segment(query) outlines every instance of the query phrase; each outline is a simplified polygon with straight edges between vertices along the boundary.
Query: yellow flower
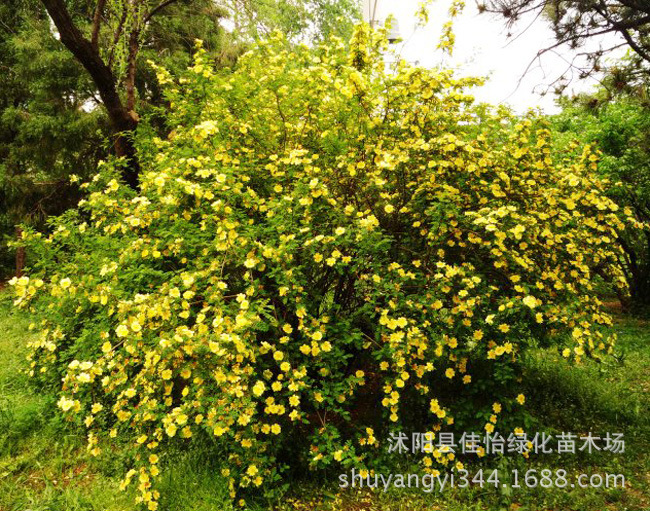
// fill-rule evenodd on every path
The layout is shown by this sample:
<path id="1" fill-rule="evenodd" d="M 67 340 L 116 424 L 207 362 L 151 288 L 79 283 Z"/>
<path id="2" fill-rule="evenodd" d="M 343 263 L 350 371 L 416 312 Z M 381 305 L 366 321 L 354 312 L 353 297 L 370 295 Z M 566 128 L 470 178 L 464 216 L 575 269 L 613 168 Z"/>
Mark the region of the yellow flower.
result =
<path id="1" fill-rule="evenodd" d="M 386 204 L 384 208 L 385 212 L 390 214 L 391 213 L 395 210 L 394 206 L 390 204 Z"/>
<path id="2" fill-rule="evenodd" d="M 524 305 L 525 305 L 530 308 L 534 308 L 538 305 L 537 300 L 536 298 L 530 295 L 527 295 L 523 300 Z"/>
<path id="3" fill-rule="evenodd" d="M 455 373 L 454 369 L 452 368 L 448 368 L 445 372 L 445 376 L 450 379 L 454 377 Z"/>
<path id="4" fill-rule="evenodd" d="M 127 336 L 129 332 L 128 328 L 126 325 L 122 324 L 116 328 L 116 335 L 121 338 Z"/>
<path id="5" fill-rule="evenodd" d="M 264 392 L 266 388 L 266 385 L 260 380 L 258 380 L 253 387 L 253 392 L 257 397 L 261 396 Z"/>
<path id="6" fill-rule="evenodd" d="M 246 473 L 250 476 L 252 477 L 256 475 L 258 472 L 258 468 L 254 465 L 250 465 L 247 469 Z"/>
<path id="7" fill-rule="evenodd" d="M 65 412 L 69 410 L 75 405 L 75 401 L 64 397 L 62 396 L 57 403 L 58 406 L 61 410 Z"/>
<path id="8" fill-rule="evenodd" d="M 525 403 L 525 398 L 524 394 L 519 394 L 516 399 L 519 404 L 522 405 Z"/>

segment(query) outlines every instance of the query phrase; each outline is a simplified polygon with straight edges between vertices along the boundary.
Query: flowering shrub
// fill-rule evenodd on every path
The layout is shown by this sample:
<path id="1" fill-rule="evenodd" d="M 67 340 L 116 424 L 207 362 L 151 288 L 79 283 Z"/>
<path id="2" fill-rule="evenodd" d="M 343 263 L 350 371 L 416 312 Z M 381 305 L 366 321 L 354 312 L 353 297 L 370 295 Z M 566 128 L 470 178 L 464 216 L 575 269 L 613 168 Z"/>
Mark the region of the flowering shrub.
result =
<path id="1" fill-rule="evenodd" d="M 599 357 L 613 346 L 599 329 L 610 322 L 590 292 L 595 273 L 617 279 L 613 240 L 620 213 L 590 171 L 598 158 L 588 147 L 556 155 L 550 153 L 550 132 L 542 121 L 531 116 L 520 120 L 473 103 L 466 90 L 479 80 L 454 78 L 450 72 L 415 68 L 403 62 L 386 71 L 384 35 L 359 26 L 349 47 L 337 40 L 316 50 L 301 47 L 290 51 L 277 36 L 244 56 L 232 74 L 215 73 L 200 48 L 188 73 L 178 79 L 157 68 L 168 95 L 170 136 L 164 141 L 143 127 L 137 139 L 142 168 L 140 192 L 118 182 L 119 161 L 102 164 L 78 209 L 54 220 L 51 234 L 25 232 L 33 263 L 29 276 L 14 280 L 17 304 L 41 316 L 41 338 L 32 345 L 31 374 L 60 389 L 59 408 L 88 427 L 89 448 L 94 455 L 114 436 L 130 441 L 139 451 L 137 465 L 126 474 L 124 485 L 137 478 L 141 501 L 155 510 L 159 496 L 154 485 L 166 444 L 209 435 L 226 451 L 224 474 L 230 478 L 233 497 L 240 487 L 274 487 L 291 450 L 291 463 L 371 467 L 388 432 L 412 423 L 418 431 L 437 431 L 455 424 L 486 429 L 523 420 L 517 360 L 531 344 L 555 344 L 567 358 Z M 422 460 L 427 470 L 451 463 L 454 455 L 436 450 Z"/>

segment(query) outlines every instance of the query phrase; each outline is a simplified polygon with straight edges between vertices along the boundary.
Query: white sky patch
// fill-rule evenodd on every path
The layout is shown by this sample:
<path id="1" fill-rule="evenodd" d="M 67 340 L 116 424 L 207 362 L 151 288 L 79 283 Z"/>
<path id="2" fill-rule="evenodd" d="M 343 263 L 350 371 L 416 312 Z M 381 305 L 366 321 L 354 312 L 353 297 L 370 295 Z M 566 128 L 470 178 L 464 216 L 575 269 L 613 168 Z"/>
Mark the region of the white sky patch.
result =
<path id="1" fill-rule="evenodd" d="M 489 78 L 485 86 L 473 91 L 477 100 L 495 104 L 507 103 L 518 113 L 537 107 L 550 114 L 559 111 L 552 89 L 545 96 L 541 95 L 553 81 L 565 73 L 577 52 L 564 48 L 543 55 L 540 62 L 534 61 L 526 73 L 526 70 L 541 49 L 551 46 L 555 42 L 552 31 L 545 19 L 536 19 L 534 14 L 522 18 L 512 30 L 514 37 L 508 38 L 504 19 L 487 14 L 479 14 L 474 0 L 468 0 L 464 12 L 455 20 L 454 29 L 456 44 L 452 58 L 437 49 L 442 24 L 448 20 L 448 10 L 451 0 L 438 0 L 429 7 L 429 26 L 417 29 L 415 13 L 421 0 L 377 0 L 376 18 L 382 21 L 391 14 L 397 19 L 403 42 L 396 45 L 395 49 L 408 61 L 427 67 L 442 66 L 456 68 L 461 76 L 485 76 Z M 594 77 L 579 81 L 576 70 L 565 94 L 592 90 L 598 83 Z M 605 48 L 619 43 L 617 36 L 611 34 L 578 50 L 596 49 L 602 44 Z M 625 51 L 617 51 L 618 58 L 623 55 Z"/>

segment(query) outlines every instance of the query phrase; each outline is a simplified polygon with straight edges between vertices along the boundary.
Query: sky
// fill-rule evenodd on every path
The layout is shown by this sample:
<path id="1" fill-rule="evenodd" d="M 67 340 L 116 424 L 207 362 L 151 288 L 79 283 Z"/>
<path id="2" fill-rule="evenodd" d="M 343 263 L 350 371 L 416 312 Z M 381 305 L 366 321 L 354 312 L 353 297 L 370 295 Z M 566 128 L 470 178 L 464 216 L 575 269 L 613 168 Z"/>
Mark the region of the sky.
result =
<path id="1" fill-rule="evenodd" d="M 474 0 L 468 0 L 464 12 L 455 21 L 456 46 L 452 57 L 444 56 L 437 46 L 442 25 L 448 18 L 447 12 L 451 0 L 437 0 L 429 7 L 430 23 L 424 28 L 416 28 L 415 13 L 421 0 L 378 0 L 376 16 L 381 22 L 391 13 L 397 20 L 403 42 L 396 45 L 395 49 L 410 62 L 429 67 L 441 64 L 457 68 L 460 74 L 466 76 L 488 76 L 489 80 L 483 88 L 473 91 L 477 100 L 497 104 L 506 103 L 519 113 L 538 107 L 549 114 L 559 111 L 552 89 L 545 95 L 540 95 L 559 77 L 566 71 L 574 54 L 571 50 L 565 49 L 555 54 L 546 53 L 539 62 L 535 60 L 538 51 L 554 43 L 552 31 L 542 18 L 535 20 L 534 16 L 523 18 L 512 30 L 513 37 L 509 37 L 503 18 L 488 14 L 479 14 Z M 579 80 L 576 76 L 564 92 L 569 94 L 593 89 L 598 84 L 595 79 Z M 611 35 L 599 41 L 592 41 L 587 48 L 597 48 L 599 44 L 611 44 L 617 42 L 616 36 Z"/>

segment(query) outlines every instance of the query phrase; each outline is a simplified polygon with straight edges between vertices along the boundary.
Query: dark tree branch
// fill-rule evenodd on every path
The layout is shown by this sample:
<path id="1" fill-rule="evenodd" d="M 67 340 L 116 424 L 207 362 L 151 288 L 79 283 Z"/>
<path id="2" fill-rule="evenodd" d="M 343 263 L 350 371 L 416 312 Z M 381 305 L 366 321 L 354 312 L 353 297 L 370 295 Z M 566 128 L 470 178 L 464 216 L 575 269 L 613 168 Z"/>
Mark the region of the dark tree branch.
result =
<path id="1" fill-rule="evenodd" d="M 139 169 L 135 149 L 129 136 L 124 134 L 134 131 L 137 125 L 137 120 L 124 106 L 117 91 L 115 79 L 110 69 L 102 60 L 97 49 L 93 45 L 91 41 L 87 40 L 73 21 L 63 0 L 41 0 L 51 18 L 58 30 L 62 42 L 88 72 L 98 90 L 114 130 L 117 134 L 115 145 L 117 155 L 126 157 L 127 164 L 123 172 L 124 180 L 133 188 L 138 188 L 138 173 Z"/>
<path id="2" fill-rule="evenodd" d="M 165 0 L 158 5 L 154 8 L 146 15 L 145 16 L 143 20 L 144 24 L 148 23 L 152 17 L 159 13 L 160 11 L 169 5 L 174 3 L 178 1 L 179 0 Z"/>
<path id="3" fill-rule="evenodd" d="M 620 30 L 619 32 L 621 33 L 629 45 L 641 58 L 650 63 L 650 53 L 641 48 L 634 40 L 631 36 L 627 30 Z"/>

